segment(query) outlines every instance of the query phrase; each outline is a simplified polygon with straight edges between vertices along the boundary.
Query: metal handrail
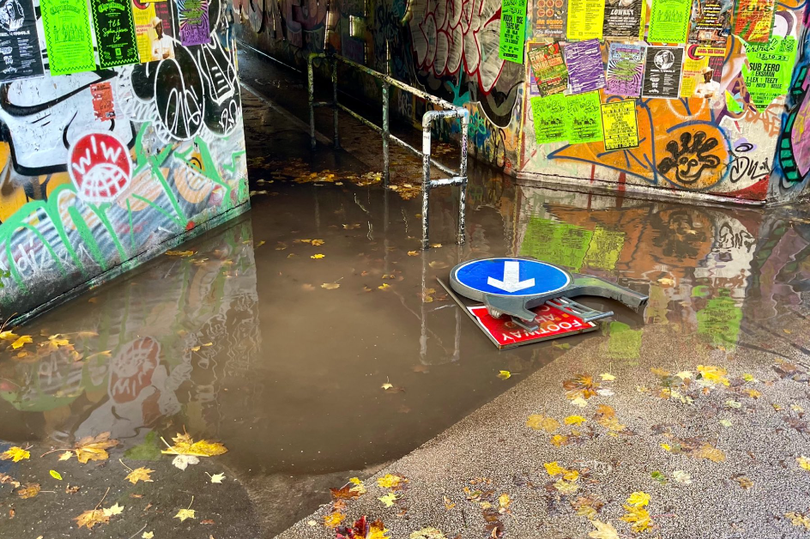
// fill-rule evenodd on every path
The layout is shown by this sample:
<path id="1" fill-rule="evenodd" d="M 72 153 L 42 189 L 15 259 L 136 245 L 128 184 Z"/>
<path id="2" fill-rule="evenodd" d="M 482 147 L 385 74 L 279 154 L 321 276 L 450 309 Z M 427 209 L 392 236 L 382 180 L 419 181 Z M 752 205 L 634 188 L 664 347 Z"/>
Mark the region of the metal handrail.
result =
<path id="1" fill-rule="evenodd" d="M 316 149 L 315 122 L 315 107 L 331 107 L 333 111 L 334 137 L 333 141 L 335 149 L 339 149 L 339 109 L 344 111 L 365 125 L 382 135 L 383 157 L 384 169 L 383 173 L 384 187 L 388 189 L 390 177 L 389 141 L 391 141 L 421 157 L 423 162 L 422 205 L 422 242 L 424 250 L 429 248 L 429 235 L 428 202 L 431 189 L 438 187 L 460 185 L 458 244 L 465 243 L 465 216 L 467 177 L 467 149 L 469 118 L 469 111 L 442 99 L 406 84 L 398 80 L 337 54 L 311 53 L 307 60 L 308 94 L 311 148 Z M 377 125 L 342 104 L 338 102 L 337 65 L 338 61 L 382 81 L 382 127 Z M 438 111 L 427 111 L 422 118 L 423 139 L 421 151 L 390 133 L 389 116 L 389 89 L 391 85 L 446 110 Z M 431 158 L 431 133 L 434 120 L 459 117 L 461 125 L 461 153 L 459 170 L 455 171 Z M 314 97 L 314 70 L 313 63 L 316 58 L 322 58 L 331 63 L 331 79 L 333 86 L 333 97 L 331 102 L 315 102 Z M 430 180 L 431 165 L 449 175 L 449 178 Z"/>

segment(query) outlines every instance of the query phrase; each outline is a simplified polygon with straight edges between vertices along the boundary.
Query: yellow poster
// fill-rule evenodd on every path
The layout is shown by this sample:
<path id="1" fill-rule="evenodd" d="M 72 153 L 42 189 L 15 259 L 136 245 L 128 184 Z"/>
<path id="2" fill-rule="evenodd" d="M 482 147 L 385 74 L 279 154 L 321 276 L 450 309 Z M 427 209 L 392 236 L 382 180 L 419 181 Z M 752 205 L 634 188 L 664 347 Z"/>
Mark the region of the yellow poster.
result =
<path id="1" fill-rule="evenodd" d="M 602 104 L 602 120 L 605 150 L 609 151 L 632 148 L 639 146 L 639 139 L 635 100 L 623 100 Z"/>
<path id="2" fill-rule="evenodd" d="M 141 4 L 134 0 L 132 0 L 133 8 L 133 17 L 136 33 L 136 41 L 140 58 L 140 62 L 144 63 L 152 61 L 152 54 L 151 47 L 152 39 L 150 36 L 150 31 L 154 32 L 152 29 L 152 23 L 156 15 L 154 4 L 151 2 L 147 4 Z"/>
<path id="3" fill-rule="evenodd" d="M 602 39 L 605 9 L 605 0 L 569 0 L 568 6 L 567 27 L 567 39 L 573 41 L 578 41 L 592 39 Z"/>

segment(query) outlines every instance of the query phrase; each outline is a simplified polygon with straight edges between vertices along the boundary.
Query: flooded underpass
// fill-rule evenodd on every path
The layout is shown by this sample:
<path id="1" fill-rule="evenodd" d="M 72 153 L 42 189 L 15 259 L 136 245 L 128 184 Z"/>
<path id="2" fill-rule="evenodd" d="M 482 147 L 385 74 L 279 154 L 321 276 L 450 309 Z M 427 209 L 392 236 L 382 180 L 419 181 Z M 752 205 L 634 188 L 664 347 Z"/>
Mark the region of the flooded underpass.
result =
<path id="1" fill-rule="evenodd" d="M 431 250 L 420 250 L 420 199 L 412 188 L 383 191 L 378 174 L 350 155 L 323 151 L 312 162 L 301 148 L 308 139 L 246 91 L 244 99 L 253 211 L 120 278 L 48 313 L 3 340 L 0 373 L 0 452 L 16 446 L 30 452 L 30 458 L 0 461 L 0 524 L 3 537 L 84 537 L 75 518 L 85 511 L 117 505 L 100 533 L 110 537 L 239 537 L 269 537 L 280 533 L 330 500 L 329 488 L 340 488 L 352 477 L 366 478 L 408 453 L 584 342 L 598 347 L 606 370 L 638 366 L 645 334 L 653 335 L 659 348 L 687 361 L 695 347 L 682 336 L 696 336 L 707 353 L 732 360 L 739 350 L 758 350 L 777 362 L 806 351 L 798 335 L 807 325 L 806 291 L 810 221 L 795 213 L 650 202 L 626 197 L 562 192 L 517 183 L 484 167 L 473 167 L 467 202 L 467 244 L 455 245 L 457 199 L 450 189 L 437 190 L 431 200 Z M 498 352 L 438 284 L 460 260 L 499 255 L 529 256 L 615 282 L 651 296 L 641 316 L 604 299 L 584 299 L 589 306 L 617 313 L 598 333 Z M 229 451 L 179 470 L 165 451 L 183 431 L 195 438 L 220 441 Z M 107 432 L 118 442 L 105 457 L 85 464 L 60 458 L 83 438 Z M 127 474 L 140 467 L 150 468 L 152 483 L 126 481 Z M 39 485 L 34 497 L 22 497 L 12 483 Z M 274 152 L 271 146 L 288 136 L 298 141 Z M 502 439 L 482 439 L 481 446 L 498 446 Z M 194 517 L 176 518 L 182 509 L 197 511 Z M 209 481 L 224 472 L 225 483 Z"/>

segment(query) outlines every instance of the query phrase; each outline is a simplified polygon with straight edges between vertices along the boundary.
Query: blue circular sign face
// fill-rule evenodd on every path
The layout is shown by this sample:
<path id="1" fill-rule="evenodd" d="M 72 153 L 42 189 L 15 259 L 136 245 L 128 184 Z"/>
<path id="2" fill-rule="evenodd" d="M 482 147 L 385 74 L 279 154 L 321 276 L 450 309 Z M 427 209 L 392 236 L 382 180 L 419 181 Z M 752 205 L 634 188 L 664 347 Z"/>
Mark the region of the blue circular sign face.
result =
<path id="1" fill-rule="evenodd" d="M 456 267 L 451 275 L 461 285 L 486 294 L 516 297 L 533 296 L 552 293 L 565 289 L 571 283 L 571 277 L 567 272 L 552 265 L 534 260 L 515 258 L 490 258 L 467 262 Z"/>

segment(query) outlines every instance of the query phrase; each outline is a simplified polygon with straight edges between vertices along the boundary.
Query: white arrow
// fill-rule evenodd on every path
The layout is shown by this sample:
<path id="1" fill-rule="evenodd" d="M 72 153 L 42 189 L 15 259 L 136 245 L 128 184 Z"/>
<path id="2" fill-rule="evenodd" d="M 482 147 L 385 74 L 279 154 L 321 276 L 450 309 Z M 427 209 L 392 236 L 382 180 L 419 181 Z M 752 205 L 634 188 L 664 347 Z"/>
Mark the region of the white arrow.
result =
<path id="1" fill-rule="evenodd" d="M 518 261 L 504 261 L 504 276 L 502 281 L 488 276 L 488 283 L 489 285 L 511 293 L 535 286 L 535 279 L 533 278 L 522 281 L 519 280 L 519 275 L 520 265 Z"/>

